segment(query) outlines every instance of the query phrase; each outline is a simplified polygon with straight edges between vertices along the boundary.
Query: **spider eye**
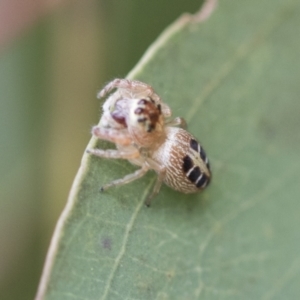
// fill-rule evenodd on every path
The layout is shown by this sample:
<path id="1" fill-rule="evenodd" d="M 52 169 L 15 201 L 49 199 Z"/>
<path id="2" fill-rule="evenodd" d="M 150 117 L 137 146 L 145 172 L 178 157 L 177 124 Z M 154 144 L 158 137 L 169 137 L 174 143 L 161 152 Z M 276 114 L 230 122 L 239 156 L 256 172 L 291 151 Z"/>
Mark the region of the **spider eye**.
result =
<path id="1" fill-rule="evenodd" d="M 145 99 L 140 99 L 138 103 L 138 104 L 142 105 L 140 104 L 145 105 L 146 105 L 148 101 Z"/>
<path id="2" fill-rule="evenodd" d="M 144 109 L 139 107 L 135 109 L 134 113 L 139 115 L 140 114 L 144 111 Z"/>
<path id="3" fill-rule="evenodd" d="M 127 127 L 126 119 L 125 119 L 124 115 L 122 115 L 119 111 L 115 111 L 111 113 L 112 118 L 118 123 L 126 127 Z"/>

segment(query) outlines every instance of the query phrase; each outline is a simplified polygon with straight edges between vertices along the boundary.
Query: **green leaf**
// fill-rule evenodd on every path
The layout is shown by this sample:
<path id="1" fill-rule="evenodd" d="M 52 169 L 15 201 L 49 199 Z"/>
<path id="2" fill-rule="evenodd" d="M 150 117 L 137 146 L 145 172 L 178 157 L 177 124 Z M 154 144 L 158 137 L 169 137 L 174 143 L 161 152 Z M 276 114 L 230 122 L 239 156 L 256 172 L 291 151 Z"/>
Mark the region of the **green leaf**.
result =
<path id="1" fill-rule="evenodd" d="M 57 225 L 47 259 L 37 299 L 265 299 L 298 299 L 300 295 L 300 215 L 300 171 L 300 101 L 299 68 L 300 38 L 300 3 L 295 0 L 249 1 L 228 0 L 220 2 L 217 8 L 207 20 L 199 23 L 199 16 L 184 16 L 166 30 L 150 48 L 130 76 L 151 84 L 173 110 L 174 115 L 186 118 L 191 132 L 200 139 L 211 161 L 213 176 L 212 183 L 205 192 L 194 195 L 183 195 L 164 186 L 149 209 L 143 203 L 155 180 L 155 175 L 151 172 L 141 179 L 127 185 L 99 193 L 99 187 L 136 169 L 126 161 L 102 159 L 85 155 L 71 191 L 67 205 Z M 88 147 L 109 148 L 113 145 L 92 139 Z"/>

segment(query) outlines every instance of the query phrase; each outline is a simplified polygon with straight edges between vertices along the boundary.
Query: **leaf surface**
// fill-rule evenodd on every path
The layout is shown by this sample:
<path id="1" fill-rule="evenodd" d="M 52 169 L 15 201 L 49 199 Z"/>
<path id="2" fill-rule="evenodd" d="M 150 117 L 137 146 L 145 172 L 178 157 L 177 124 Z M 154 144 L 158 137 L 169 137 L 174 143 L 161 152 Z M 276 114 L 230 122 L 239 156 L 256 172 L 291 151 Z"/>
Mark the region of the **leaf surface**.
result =
<path id="1" fill-rule="evenodd" d="M 151 172 L 141 179 L 125 186 L 100 193 L 98 187 L 137 169 L 126 161 L 101 159 L 84 154 L 81 167 L 73 185 L 67 205 L 58 223 L 49 252 L 37 299 L 203 299 L 297 299 L 300 295 L 300 217 L 300 171 L 300 100 L 299 74 L 300 70 L 300 3 L 295 0 L 247 1 L 228 0 L 220 2 L 217 8 L 205 22 L 198 22 L 196 17 L 184 16 L 165 31 L 129 76 L 149 83 L 173 109 L 174 116 L 182 116 L 187 120 L 189 129 L 203 144 L 212 165 L 213 181 L 205 192 L 194 195 L 183 195 L 163 186 L 149 210 L 143 203 L 155 180 L 155 175 Z M 92 139 L 88 147 L 112 148 L 111 144 Z"/>

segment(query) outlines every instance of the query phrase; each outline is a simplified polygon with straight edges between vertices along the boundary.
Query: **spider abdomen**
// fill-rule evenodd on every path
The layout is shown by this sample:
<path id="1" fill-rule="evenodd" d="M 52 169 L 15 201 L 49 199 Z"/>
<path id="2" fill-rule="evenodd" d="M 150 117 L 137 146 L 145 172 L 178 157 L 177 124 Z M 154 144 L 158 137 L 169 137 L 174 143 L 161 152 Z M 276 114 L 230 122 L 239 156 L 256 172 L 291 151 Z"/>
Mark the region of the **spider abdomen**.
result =
<path id="1" fill-rule="evenodd" d="M 204 150 L 192 135 L 184 129 L 175 127 L 165 127 L 166 137 L 165 143 L 153 152 L 152 157 L 158 163 L 166 168 L 166 173 L 164 181 L 167 185 L 176 190 L 185 193 L 192 193 L 197 192 L 205 188 L 209 183 L 211 175 L 209 163 Z"/>

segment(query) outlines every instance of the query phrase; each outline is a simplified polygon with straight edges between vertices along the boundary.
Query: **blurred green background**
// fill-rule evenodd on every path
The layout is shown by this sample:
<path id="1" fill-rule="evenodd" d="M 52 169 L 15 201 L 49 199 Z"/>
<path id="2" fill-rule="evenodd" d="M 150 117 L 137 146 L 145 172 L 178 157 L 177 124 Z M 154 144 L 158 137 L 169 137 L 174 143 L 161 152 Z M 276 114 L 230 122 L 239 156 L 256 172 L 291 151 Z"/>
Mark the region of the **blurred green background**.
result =
<path id="1" fill-rule="evenodd" d="M 33 299 L 36 291 L 46 253 L 55 224 L 66 202 L 69 190 L 80 163 L 81 156 L 90 138 L 89 131 L 92 125 L 98 122 L 100 111 L 100 104 L 96 97 L 96 92 L 108 81 L 115 77 L 124 77 L 137 62 L 147 48 L 163 30 L 183 12 L 194 12 L 198 10 L 202 1 L 188 0 L 173 0 L 171 6 L 169 0 L 152 1 L 124 0 L 88 0 L 82 1 L 44 0 L 3 0 L 0 5 L 0 127 L 1 134 L 0 179 L 0 299 Z"/>

